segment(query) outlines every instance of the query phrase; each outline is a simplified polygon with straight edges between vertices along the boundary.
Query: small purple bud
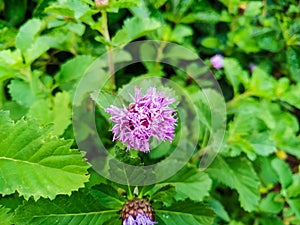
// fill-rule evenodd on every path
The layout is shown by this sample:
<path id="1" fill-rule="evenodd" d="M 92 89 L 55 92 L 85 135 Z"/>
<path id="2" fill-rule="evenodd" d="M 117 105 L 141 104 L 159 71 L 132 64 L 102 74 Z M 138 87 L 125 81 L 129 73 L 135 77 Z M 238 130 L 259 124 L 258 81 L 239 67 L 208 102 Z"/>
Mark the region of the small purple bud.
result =
<path id="1" fill-rule="evenodd" d="M 249 68 L 250 72 L 252 73 L 254 68 L 256 67 L 256 64 L 252 63 L 250 63 Z"/>
<path id="2" fill-rule="evenodd" d="M 218 54 L 214 55 L 214 56 L 210 58 L 210 62 L 212 66 L 216 69 L 220 69 L 222 68 L 224 63 L 224 59 L 222 55 Z"/>

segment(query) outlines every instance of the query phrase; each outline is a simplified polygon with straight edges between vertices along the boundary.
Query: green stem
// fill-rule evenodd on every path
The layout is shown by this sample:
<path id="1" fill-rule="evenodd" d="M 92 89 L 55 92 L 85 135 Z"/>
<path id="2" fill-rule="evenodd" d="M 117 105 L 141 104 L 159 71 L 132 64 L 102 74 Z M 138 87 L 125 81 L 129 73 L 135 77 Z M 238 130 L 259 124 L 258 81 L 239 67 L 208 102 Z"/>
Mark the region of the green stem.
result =
<path id="1" fill-rule="evenodd" d="M 108 57 L 110 81 L 111 87 L 113 92 L 115 92 L 116 86 L 115 88 L 115 83 L 114 66 L 114 60 L 113 55 L 112 46 L 109 44 L 106 44 L 106 49 L 108 53 Z M 102 33 L 104 37 L 107 42 L 108 43 L 110 43 L 110 37 L 108 27 L 107 13 L 104 10 L 102 13 Z"/>
<path id="2" fill-rule="evenodd" d="M 226 104 L 226 109 L 228 109 L 232 107 L 238 102 L 254 94 L 250 91 L 247 91 L 235 97 L 230 101 Z"/>
<path id="3" fill-rule="evenodd" d="M 263 0 L 263 9 L 262 13 L 263 17 L 266 17 L 267 11 L 267 0 Z"/>
<path id="4" fill-rule="evenodd" d="M 155 59 L 156 63 L 155 68 L 158 69 L 160 64 L 161 59 L 163 54 L 163 51 L 166 46 L 167 42 L 162 42 L 158 49 L 157 54 L 156 61 Z"/>
<path id="5" fill-rule="evenodd" d="M 128 194 L 129 198 L 128 196 L 129 199 L 133 199 L 133 196 L 134 198 L 132 191 L 131 193 L 131 188 L 129 184 L 129 181 L 127 185 L 128 189 Z"/>
<path id="6" fill-rule="evenodd" d="M 2 108 L 4 104 L 5 100 L 4 86 L 2 81 L 1 83 L 0 81 L 0 108 Z"/>

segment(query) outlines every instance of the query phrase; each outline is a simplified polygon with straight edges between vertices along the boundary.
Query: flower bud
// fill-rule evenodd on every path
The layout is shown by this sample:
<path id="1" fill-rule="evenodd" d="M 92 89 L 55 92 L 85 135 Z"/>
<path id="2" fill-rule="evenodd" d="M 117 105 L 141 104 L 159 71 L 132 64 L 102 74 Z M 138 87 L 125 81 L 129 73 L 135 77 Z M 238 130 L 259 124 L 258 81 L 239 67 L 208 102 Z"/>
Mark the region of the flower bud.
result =
<path id="1" fill-rule="evenodd" d="M 152 207 L 148 201 L 144 199 L 139 198 L 135 198 L 131 200 L 129 200 L 122 206 L 121 213 L 121 217 L 123 221 L 123 225 L 143 224 L 144 225 L 153 225 L 157 223 L 155 222 L 154 221 L 154 212 Z"/>
<path id="2" fill-rule="evenodd" d="M 109 4 L 109 0 L 94 0 L 95 4 L 97 8 L 101 8 L 107 6 Z"/>

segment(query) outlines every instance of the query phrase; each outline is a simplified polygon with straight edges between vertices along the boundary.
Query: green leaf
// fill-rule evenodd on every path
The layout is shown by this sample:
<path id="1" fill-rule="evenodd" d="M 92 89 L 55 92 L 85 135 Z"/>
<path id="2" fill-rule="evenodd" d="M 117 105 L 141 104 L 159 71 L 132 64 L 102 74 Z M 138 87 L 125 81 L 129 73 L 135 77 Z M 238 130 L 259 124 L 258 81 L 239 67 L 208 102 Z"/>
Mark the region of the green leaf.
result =
<path id="1" fill-rule="evenodd" d="M 191 13 L 184 17 L 179 21 L 182 23 L 186 23 L 188 24 L 198 22 L 212 23 L 216 23 L 220 21 L 220 15 L 216 12 L 212 10 L 208 10 L 210 11 L 195 12 Z"/>
<path id="2" fill-rule="evenodd" d="M 80 192 L 73 192 L 71 196 L 61 195 L 51 201 L 48 199 L 41 199 L 36 202 L 30 200 L 23 205 L 19 207 L 16 211 L 15 223 L 19 225 L 51 225 L 55 224 L 64 225 L 92 224 L 104 224 L 105 221 L 112 220 L 119 221 L 120 225 L 121 223 L 118 212 L 120 209 L 111 210 L 104 208 L 99 202 L 99 200 L 94 198 L 88 193 Z"/>
<path id="3" fill-rule="evenodd" d="M 108 108 L 112 105 L 122 108 L 124 103 L 122 103 L 122 100 L 118 98 L 114 95 L 108 92 L 102 91 L 96 91 L 92 93 L 91 92 L 91 97 L 93 100 L 97 105 L 99 107 L 100 111 L 104 117 L 108 120 L 109 120 L 111 116 L 110 114 L 105 112 L 104 110 Z"/>
<path id="4" fill-rule="evenodd" d="M 248 81 L 248 76 L 246 72 L 242 70 L 241 66 L 240 65 L 236 59 L 230 58 L 225 58 L 224 61 L 224 71 L 227 79 L 231 84 L 233 87 L 235 95 L 239 90 L 239 86 L 243 77 L 246 77 Z"/>
<path id="5" fill-rule="evenodd" d="M 172 29 L 171 41 L 174 41 L 180 43 L 184 43 L 184 38 L 188 36 L 191 36 L 193 33 L 193 31 L 191 27 L 185 25 L 179 24 L 178 25 L 177 24 L 173 30 Z"/>
<path id="6" fill-rule="evenodd" d="M 174 197 L 176 195 L 176 191 L 174 186 L 170 185 L 166 186 L 164 186 L 156 191 L 155 193 L 151 194 L 151 197 L 154 202 L 154 204 L 156 204 L 160 203 L 164 206 L 168 207 L 172 205 L 175 200 Z M 155 205 L 154 206 L 155 208 Z"/>
<path id="7" fill-rule="evenodd" d="M 59 194 L 71 194 L 71 192 L 81 187 L 84 187 L 84 183 L 88 181 L 87 169 L 89 166 L 83 158 L 83 154 L 76 150 L 70 148 L 72 141 L 60 139 L 54 136 L 49 134 L 49 128 L 41 128 L 35 120 L 20 120 L 15 123 L 11 121 L 7 112 L 0 112 L 0 133 L 1 137 L 0 144 L 0 165 L 1 169 L 0 184 L 0 193 L 4 195 L 12 194 L 16 191 L 27 200 L 32 196 L 35 200 L 41 197 L 53 199 Z"/>
<path id="8" fill-rule="evenodd" d="M 17 73 L 17 71 L 10 68 L 4 65 L 0 65 L 0 82 L 4 81 L 11 78 L 15 77 Z"/>
<path id="9" fill-rule="evenodd" d="M 88 5 L 83 2 L 84 1 L 73 0 L 70 0 L 66 1 L 62 1 L 57 3 L 57 2 L 53 4 L 45 9 L 45 12 L 50 12 L 73 18 L 78 19 L 81 17 L 90 10 Z"/>
<path id="10" fill-rule="evenodd" d="M 293 174 L 293 181 L 292 185 L 289 186 L 287 190 L 288 196 L 292 198 L 293 197 L 295 197 L 300 196 L 300 175 L 299 173 L 297 174 Z"/>
<path id="11" fill-rule="evenodd" d="M 262 199 L 259 206 L 260 210 L 264 212 L 276 214 L 280 212 L 283 208 L 284 207 L 284 203 L 283 199 L 280 195 L 273 192 L 270 192 L 266 197 Z"/>
<path id="12" fill-rule="evenodd" d="M 12 26 L 6 22 L 1 20 L 0 21 L 0 50 L 10 48 L 15 46 L 15 38 L 17 34 L 17 30 Z M 0 3 L 1 4 L 1 1 Z M 1 8 L 1 5 L 0 6 Z"/>
<path id="13" fill-rule="evenodd" d="M 278 52 L 284 47 L 284 43 L 283 41 L 279 41 L 275 34 L 272 32 L 265 34 L 258 37 L 257 38 L 258 44 L 261 49 L 273 52 Z"/>
<path id="14" fill-rule="evenodd" d="M 9 65 L 11 67 L 15 68 L 15 66 L 22 66 L 23 62 L 22 56 L 20 51 L 21 50 L 17 49 L 13 51 L 9 50 L 6 50 L 0 51 L 0 59 L 1 65 Z"/>
<path id="15" fill-rule="evenodd" d="M 225 221 L 228 222 L 230 221 L 230 218 L 228 214 L 221 203 L 217 200 L 212 198 L 209 198 L 209 202 L 208 200 L 209 205 L 213 208 L 218 217 L 219 217 Z"/>
<path id="16" fill-rule="evenodd" d="M 287 62 L 289 66 L 290 72 L 293 79 L 299 83 L 300 81 L 300 63 L 299 59 L 300 55 L 300 51 L 295 49 L 296 48 L 290 47 L 289 47 L 286 53 L 287 55 Z"/>
<path id="17" fill-rule="evenodd" d="M 274 170 L 277 174 L 279 178 L 281 184 L 283 188 L 287 188 L 292 182 L 293 181 L 292 174 L 292 173 L 287 163 L 286 163 L 282 160 L 278 158 L 274 158 L 276 159 L 272 160 L 272 166 Z"/>
<path id="18" fill-rule="evenodd" d="M 126 19 L 122 28 L 122 29 L 118 30 L 114 37 L 112 39 L 112 44 L 115 46 L 120 46 L 128 43 L 151 32 L 159 28 L 162 25 L 155 19 L 151 18 L 147 18 L 131 17 L 133 18 Z"/>
<path id="19" fill-rule="evenodd" d="M 188 198 L 195 201 L 202 201 L 204 197 L 209 195 L 209 191 L 211 187 L 212 183 L 211 179 L 209 178 L 207 174 L 201 171 L 196 168 L 188 166 L 186 166 L 173 176 L 170 178 L 156 185 L 158 189 L 164 186 L 170 185 L 174 186 L 177 193 L 174 197 L 178 200 L 182 200 Z"/>
<path id="20" fill-rule="evenodd" d="M 100 202 L 98 203 L 101 204 L 104 208 L 111 209 L 120 209 L 125 201 L 121 201 L 120 196 L 117 191 L 117 190 L 112 187 L 112 185 L 104 184 L 99 184 L 101 185 L 94 186 L 91 190 L 90 192 L 93 197 Z"/>
<path id="21" fill-rule="evenodd" d="M 255 222 L 257 222 L 257 224 L 264 225 L 271 225 L 269 224 L 276 225 L 284 225 L 284 224 L 281 217 L 273 215 L 274 214 L 263 214 L 259 216 Z"/>
<path id="22" fill-rule="evenodd" d="M 23 204 L 24 200 L 25 199 L 21 197 L 17 194 L 19 193 L 15 193 L 11 195 L 7 195 L 0 198 L 0 205 L 4 206 L 6 208 L 10 209 L 11 213 L 13 211 L 22 204 Z"/>
<path id="23" fill-rule="evenodd" d="M 14 214 L 10 213 L 10 209 L 4 207 L 0 205 L 0 217 L 1 225 L 11 225 L 12 223 L 13 215 Z"/>
<path id="24" fill-rule="evenodd" d="M 59 47 L 59 42 L 58 38 L 48 36 L 44 35 L 45 36 L 40 36 L 34 39 L 30 45 L 26 50 L 26 52 L 24 52 L 24 56 L 27 64 L 31 64 L 34 60 L 41 56 L 41 55 L 47 51 L 52 47 L 60 48 Z"/>
<path id="25" fill-rule="evenodd" d="M 202 39 L 201 43 L 204 47 L 209 48 L 217 48 L 221 46 L 220 40 L 218 38 L 214 37 L 204 37 L 206 38 Z"/>
<path id="26" fill-rule="evenodd" d="M 300 109 L 300 83 L 299 83 L 295 85 L 290 85 L 288 90 L 285 91 L 280 98 L 281 100 L 285 101 L 290 104 Z"/>
<path id="27" fill-rule="evenodd" d="M 24 53 L 31 45 L 34 40 L 35 37 L 42 28 L 43 24 L 44 23 L 40 20 L 35 18 L 29 20 L 23 25 L 22 25 L 16 38 L 16 47 L 22 51 Z"/>
<path id="28" fill-rule="evenodd" d="M 5 4 L 4 13 L 5 19 L 7 22 L 8 20 L 10 24 L 15 25 L 16 25 L 22 22 L 25 17 L 27 9 L 27 0 L 4 0 Z"/>
<path id="29" fill-rule="evenodd" d="M 218 156 L 208 169 L 206 171 L 210 176 L 220 182 L 225 184 L 231 188 L 236 190 L 239 194 L 239 198 L 241 206 L 247 211 L 252 211 L 256 209 L 258 205 L 259 197 L 259 190 L 258 192 L 259 184 L 259 180 L 250 162 L 244 158 L 230 158 L 226 159 Z"/>
<path id="30" fill-rule="evenodd" d="M 254 31 L 253 31 L 252 27 L 249 26 L 245 27 L 245 26 L 238 29 L 233 32 L 228 33 L 229 40 L 235 44 L 242 50 L 247 53 L 257 52 L 260 51 L 260 47 L 257 45 L 257 41 L 256 40 L 253 36 Z"/>
<path id="31" fill-rule="evenodd" d="M 80 79 L 83 75 L 85 71 L 88 67 L 95 59 L 94 57 L 87 55 L 79 55 L 74 58 L 70 60 L 69 60 L 61 66 L 61 69 L 58 77 L 58 81 L 61 83 L 69 82 L 70 81 Z"/>
<path id="32" fill-rule="evenodd" d="M 268 157 L 257 157 L 256 161 L 254 163 L 255 167 L 259 168 L 258 169 L 258 172 L 257 172 L 263 185 L 266 187 L 270 185 L 270 184 L 274 184 L 278 182 L 278 178 L 277 175 L 273 169 L 271 163 L 271 159 Z"/>
<path id="33" fill-rule="evenodd" d="M 295 198 L 291 199 L 288 199 L 287 201 L 294 213 L 296 214 L 297 218 L 300 218 L 300 198 Z"/>
<path id="34" fill-rule="evenodd" d="M 214 218 L 215 215 L 213 210 L 211 209 L 206 205 L 202 203 L 198 203 L 188 200 L 184 201 L 180 201 L 175 203 L 169 207 L 165 207 L 158 209 L 155 210 L 158 224 L 163 225 L 176 224 L 199 225 L 209 225 L 213 224 Z"/>
<path id="35" fill-rule="evenodd" d="M 33 94 L 32 88 L 29 83 L 26 82 L 21 80 L 12 80 L 8 86 L 9 90 L 9 92 L 13 100 L 14 100 L 21 105 L 28 107 L 29 107 L 36 101 L 37 97 L 35 94 L 34 92 Z"/>
<path id="36" fill-rule="evenodd" d="M 262 69 L 257 66 L 253 69 L 253 71 L 252 76 L 250 80 L 249 92 L 250 91 L 254 93 L 254 95 L 261 97 L 269 98 L 269 99 L 274 97 L 274 91 L 275 79 L 270 76 Z"/>
<path id="37" fill-rule="evenodd" d="M 53 99 L 42 99 L 37 101 L 31 106 L 27 115 L 32 118 L 38 119 L 42 125 L 53 124 L 52 130 L 53 134 L 58 135 L 62 135 L 67 127 L 71 124 L 71 114 L 70 101 L 70 97 L 68 92 L 58 92 Z"/>
<path id="38" fill-rule="evenodd" d="M 263 5 L 263 3 L 262 2 L 250 1 L 247 5 L 246 9 L 244 13 L 245 16 L 254 17 L 261 13 L 261 9 Z"/>

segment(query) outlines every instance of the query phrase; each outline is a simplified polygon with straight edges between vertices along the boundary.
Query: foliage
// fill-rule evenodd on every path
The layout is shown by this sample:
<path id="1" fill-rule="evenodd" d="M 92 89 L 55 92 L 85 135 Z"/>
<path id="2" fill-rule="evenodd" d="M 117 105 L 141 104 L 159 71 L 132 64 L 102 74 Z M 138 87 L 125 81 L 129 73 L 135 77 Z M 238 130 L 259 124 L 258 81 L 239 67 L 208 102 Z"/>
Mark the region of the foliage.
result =
<path id="1" fill-rule="evenodd" d="M 300 7 L 298 1 L 292 0 L 283 1 L 175 0 L 109 0 L 107 4 L 96 6 L 93 0 L 0 0 L 0 224 L 101 224 L 110 225 L 122 224 L 119 211 L 126 200 L 135 196 L 147 198 L 155 208 L 157 224 L 230 224 L 295 225 L 300 223 L 300 57 Z M 155 143 L 149 155 L 132 150 L 126 152 L 123 146 L 112 141 L 111 129 L 112 124 L 104 110 L 112 104 L 121 107 L 130 103 L 134 85 L 146 89 L 153 86 L 169 95 L 178 97 L 173 106 L 179 111 L 178 125 L 173 143 Z M 130 166 L 155 166 L 150 174 L 138 174 L 137 170 L 124 170 L 121 166 L 115 171 L 113 158 Z M 140 181 L 147 177 L 159 182 L 139 186 L 115 182 L 107 179 L 104 175 Z M 103 144 L 109 155 L 101 165 L 94 165 L 92 160 L 95 155 L 86 148 L 101 149 Z M 221 87 L 223 96 L 211 88 L 211 80 L 204 79 L 210 68 Z M 217 53 L 224 57 L 223 68 L 215 70 L 209 59 Z M 132 51 L 126 45 L 136 41 L 143 41 Z M 220 150 L 214 148 L 214 137 L 220 138 Z M 218 110 L 224 99 L 226 103 L 226 114 Z M 206 65 L 201 67 L 195 63 L 199 55 Z M 76 130 L 75 123 L 82 122 L 81 130 Z M 138 56 L 141 62 L 130 65 Z M 175 174 L 171 174 L 179 165 L 181 169 Z M 98 169 L 106 173 L 99 176 Z M 179 45 L 167 45 L 168 41 Z M 165 180 L 159 178 L 170 174 Z M 169 159 L 168 164 L 159 164 Z"/>

